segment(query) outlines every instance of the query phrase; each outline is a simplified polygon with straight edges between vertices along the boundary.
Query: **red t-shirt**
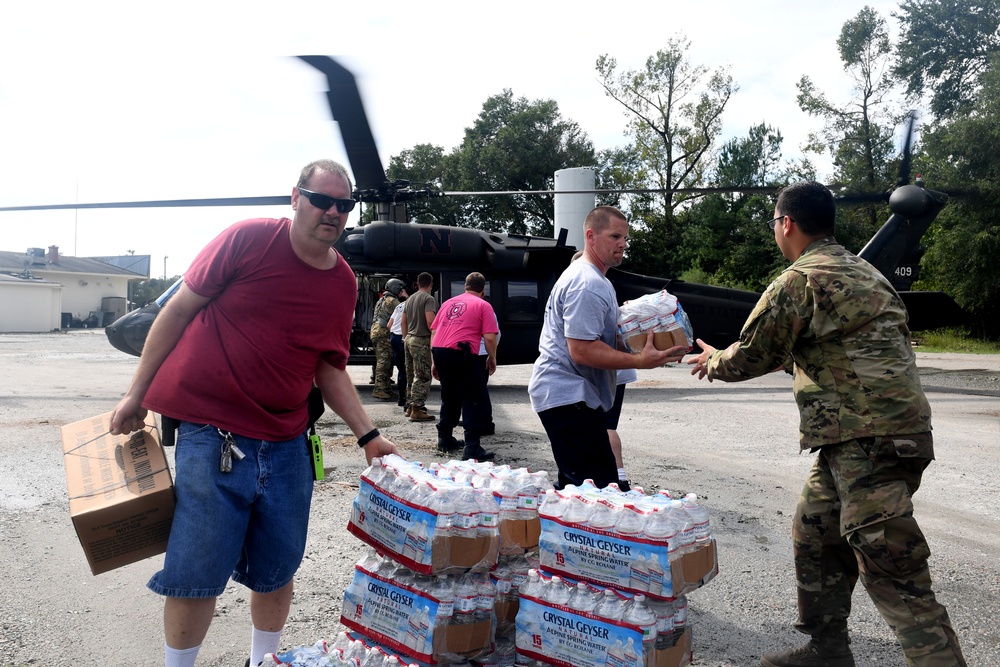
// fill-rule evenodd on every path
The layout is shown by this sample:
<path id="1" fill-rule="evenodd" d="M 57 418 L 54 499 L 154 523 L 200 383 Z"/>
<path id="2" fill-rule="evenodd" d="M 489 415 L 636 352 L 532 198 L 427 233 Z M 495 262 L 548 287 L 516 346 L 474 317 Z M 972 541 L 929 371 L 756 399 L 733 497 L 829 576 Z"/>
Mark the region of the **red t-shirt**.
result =
<path id="1" fill-rule="evenodd" d="M 465 341 L 470 344 L 473 354 L 478 354 L 483 334 L 498 333 L 497 321 L 491 305 L 483 299 L 472 293 L 466 292 L 444 302 L 432 322 L 431 329 L 434 330 L 433 347 L 457 348 L 460 342 Z"/>
<path id="2" fill-rule="evenodd" d="M 311 267 L 295 255 L 289 237 L 290 219 L 250 219 L 230 226 L 203 249 L 183 278 L 188 287 L 198 294 L 213 299 L 192 320 L 154 378 L 143 403 L 145 408 L 185 421 L 208 424 L 252 438 L 274 441 L 288 440 L 304 433 L 308 417 L 306 400 L 321 358 L 340 370 L 346 367 L 357 294 L 357 279 L 342 256 L 334 268 L 326 270 Z"/>

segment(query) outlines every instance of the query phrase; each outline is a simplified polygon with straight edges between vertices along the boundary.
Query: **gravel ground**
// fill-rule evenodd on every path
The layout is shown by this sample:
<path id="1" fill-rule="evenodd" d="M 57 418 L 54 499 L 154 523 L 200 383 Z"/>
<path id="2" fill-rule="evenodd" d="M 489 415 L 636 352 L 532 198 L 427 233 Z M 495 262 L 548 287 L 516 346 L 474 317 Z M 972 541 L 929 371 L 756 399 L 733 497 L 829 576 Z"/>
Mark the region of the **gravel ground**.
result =
<path id="1" fill-rule="evenodd" d="M 161 602 L 144 584 L 162 563 L 162 555 L 97 576 L 91 575 L 69 519 L 58 427 L 112 409 L 134 370 L 136 360 L 111 349 L 100 330 L 60 334 L 0 336 L 0 570 L 4 598 L 0 610 L 0 665 L 162 665 Z M 736 385 L 696 383 L 682 367 L 645 371 L 627 391 L 621 426 L 627 468 L 634 484 L 697 492 L 706 499 L 719 547 L 720 576 L 689 597 L 696 666 L 757 665 L 760 653 L 802 641 L 794 631 L 795 595 L 791 562 L 790 517 L 812 456 L 798 454 L 796 409 L 783 373 Z M 1000 536 L 1000 506 L 996 483 L 1000 469 L 1000 356 L 919 354 L 921 374 L 933 407 L 937 455 L 916 498 L 916 512 L 933 551 L 931 566 L 938 596 L 948 607 L 970 665 L 1000 667 Z M 326 451 L 327 479 L 316 485 L 308 550 L 296 581 L 296 595 L 282 645 L 288 647 L 336 636 L 342 593 L 364 548 L 345 528 L 363 462 L 347 429 L 329 412 L 319 426 Z M 552 471 L 554 467 L 543 430 L 527 401 L 528 366 L 502 367 L 491 381 L 497 435 L 484 441 L 502 463 Z M 246 589 L 232 584 L 219 600 L 214 621 L 199 658 L 199 665 L 242 665 L 249 649 L 249 626 Z M 405 420 L 397 406 L 370 400 L 367 369 L 353 367 L 352 374 L 377 425 L 413 459 L 438 460 L 433 422 L 417 424 Z M 850 624 L 858 667 L 905 665 L 892 635 L 859 587 Z M 428 403 L 436 414 L 436 390 Z"/>

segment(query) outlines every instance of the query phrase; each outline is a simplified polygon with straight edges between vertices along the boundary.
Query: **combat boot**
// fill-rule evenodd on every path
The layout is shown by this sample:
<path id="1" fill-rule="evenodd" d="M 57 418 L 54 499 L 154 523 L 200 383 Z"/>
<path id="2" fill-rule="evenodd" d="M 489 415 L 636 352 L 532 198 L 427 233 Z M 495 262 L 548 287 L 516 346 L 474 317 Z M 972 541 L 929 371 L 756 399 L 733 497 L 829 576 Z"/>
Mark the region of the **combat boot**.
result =
<path id="1" fill-rule="evenodd" d="M 834 639 L 820 639 L 814 637 L 807 643 L 799 647 L 781 652 L 766 654 L 761 657 L 760 662 L 763 667 L 855 667 L 855 662 L 846 637 Z"/>
<path id="2" fill-rule="evenodd" d="M 373 398 L 380 400 L 390 400 L 393 398 L 389 392 L 385 390 L 380 388 L 375 388 L 372 393 Z"/>
<path id="3" fill-rule="evenodd" d="M 464 440 L 459 440 L 452 436 L 438 437 L 437 447 L 440 452 L 445 453 L 464 448 L 465 444 Z"/>
<path id="4" fill-rule="evenodd" d="M 486 450 L 478 444 L 472 445 L 466 444 L 463 451 L 462 460 L 470 460 L 474 459 L 480 462 L 492 461 L 495 456 L 494 452 Z"/>
<path id="5" fill-rule="evenodd" d="M 410 412 L 409 417 L 410 421 L 418 422 L 427 421 L 432 421 L 436 419 L 433 415 L 428 414 L 424 406 L 412 406 Z"/>
<path id="6" fill-rule="evenodd" d="M 406 417 L 409 417 L 411 413 L 412 406 L 408 403 L 406 403 L 405 406 L 404 413 Z"/>

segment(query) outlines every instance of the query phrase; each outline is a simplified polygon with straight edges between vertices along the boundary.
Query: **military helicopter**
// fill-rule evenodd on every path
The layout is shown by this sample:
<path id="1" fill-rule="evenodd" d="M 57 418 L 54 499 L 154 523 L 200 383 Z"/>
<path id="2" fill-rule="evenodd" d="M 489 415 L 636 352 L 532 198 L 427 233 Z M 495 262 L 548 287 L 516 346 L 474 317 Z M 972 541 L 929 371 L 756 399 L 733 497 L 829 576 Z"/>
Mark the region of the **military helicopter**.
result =
<path id="1" fill-rule="evenodd" d="M 503 340 L 497 353 L 499 365 L 531 363 L 536 358 L 546 299 L 558 277 L 569 264 L 577 248 L 567 244 L 565 232 L 557 238 L 515 235 L 439 225 L 408 223 L 405 205 L 420 198 L 458 194 L 412 188 L 408 180 L 389 181 L 382 165 L 353 74 L 328 56 L 299 56 L 326 76 L 329 87 L 328 100 L 334 120 L 338 121 L 356 185 L 353 198 L 374 207 L 374 222 L 345 231 L 335 246 L 357 274 L 359 289 L 352 334 L 351 364 L 372 364 L 374 357 L 368 334 L 375 302 L 387 279 L 398 278 L 413 286 L 418 273 L 426 271 L 434 276 L 435 295 L 440 302 L 463 291 L 465 275 L 477 270 L 487 276 L 487 296 L 496 311 Z M 887 200 L 893 214 L 859 254 L 891 279 L 909 308 L 912 329 L 931 328 L 954 322 L 962 311 L 944 292 L 907 292 L 913 281 L 921 237 L 948 200 L 948 196 L 908 182 L 909 136 L 899 186 L 888 195 L 880 194 L 873 197 Z M 677 296 L 691 320 L 696 336 L 717 347 L 735 340 L 760 294 L 756 293 L 636 274 L 613 268 L 607 272 L 621 302 L 664 289 Z M 108 340 L 119 350 L 139 356 L 152 320 L 180 285 L 180 280 L 154 301 L 107 326 Z M 24 207 L 17 209 L 257 205 L 290 204 L 290 196 Z M 746 188 L 759 193 L 767 188 Z"/>

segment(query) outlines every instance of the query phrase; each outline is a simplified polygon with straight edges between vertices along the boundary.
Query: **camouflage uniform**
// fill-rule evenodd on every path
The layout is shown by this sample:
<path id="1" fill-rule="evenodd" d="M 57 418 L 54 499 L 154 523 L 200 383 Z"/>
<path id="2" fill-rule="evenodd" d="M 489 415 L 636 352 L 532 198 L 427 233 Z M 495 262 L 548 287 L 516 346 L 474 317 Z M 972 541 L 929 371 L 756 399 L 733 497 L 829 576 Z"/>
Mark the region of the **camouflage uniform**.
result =
<path id="1" fill-rule="evenodd" d="M 799 501 L 793 523 L 793 546 L 798 590 L 799 630 L 818 639 L 846 638 L 852 591 L 859 577 L 879 611 L 897 635 L 909 666 L 966 665 L 945 608 L 935 600 L 928 568 L 929 548 L 913 516 L 912 495 L 918 489 L 923 471 L 933 458 L 930 409 L 921 387 L 910 342 L 905 306 L 886 279 L 874 268 L 827 237 L 814 242 L 765 291 L 744 326 L 739 342 L 712 354 L 707 363 L 708 378 L 732 382 L 759 376 L 784 365 L 789 358 L 794 364 L 794 392 L 800 411 L 801 448 L 819 452 Z"/>
<path id="2" fill-rule="evenodd" d="M 410 405 L 416 407 L 425 406 L 432 379 L 430 337 L 409 335 L 404 340 L 407 381 L 407 399 Z"/>
<path id="3" fill-rule="evenodd" d="M 428 293 L 418 291 L 409 297 L 404 303 L 408 331 L 404 332 L 404 341 L 407 382 L 407 398 L 410 406 L 416 408 L 424 407 L 432 383 L 431 364 L 430 330 L 427 321 L 427 313 L 434 314 L 437 310 L 436 300 Z"/>
<path id="4" fill-rule="evenodd" d="M 390 293 L 386 293 L 375 305 L 373 317 L 373 322 L 370 332 L 370 337 L 375 349 L 376 358 L 375 381 L 375 390 L 389 393 L 391 381 L 391 374 L 394 367 L 392 351 L 387 323 L 400 300 Z"/>

